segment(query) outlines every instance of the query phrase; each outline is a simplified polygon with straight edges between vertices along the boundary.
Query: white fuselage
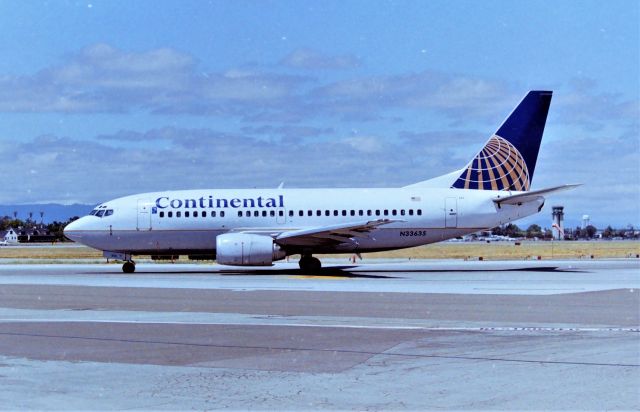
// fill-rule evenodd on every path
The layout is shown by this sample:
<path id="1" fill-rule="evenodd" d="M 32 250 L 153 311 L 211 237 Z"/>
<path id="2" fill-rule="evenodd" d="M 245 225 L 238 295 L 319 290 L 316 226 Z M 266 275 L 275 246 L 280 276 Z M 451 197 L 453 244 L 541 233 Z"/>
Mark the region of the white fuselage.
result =
<path id="1" fill-rule="evenodd" d="M 66 227 L 65 233 L 73 239 L 91 247 L 106 251 L 130 254 L 170 255 L 175 254 L 215 254 L 217 236 L 231 232 L 255 233 L 274 237 L 283 232 L 371 220 L 389 219 L 394 222 L 381 226 L 367 236 L 333 246 L 309 246 L 309 251 L 316 253 L 367 252 L 411 247 L 440 241 L 500 225 L 538 212 L 544 200 L 514 205 L 497 206 L 491 199 L 507 192 L 455 189 L 427 188 L 360 189 L 255 189 L 191 190 L 148 193 L 119 198 L 100 205 L 97 209 L 112 212 L 83 217 Z M 301 253 L 307 247 L 299 245 L 286 249 L 287 254 Z"/>

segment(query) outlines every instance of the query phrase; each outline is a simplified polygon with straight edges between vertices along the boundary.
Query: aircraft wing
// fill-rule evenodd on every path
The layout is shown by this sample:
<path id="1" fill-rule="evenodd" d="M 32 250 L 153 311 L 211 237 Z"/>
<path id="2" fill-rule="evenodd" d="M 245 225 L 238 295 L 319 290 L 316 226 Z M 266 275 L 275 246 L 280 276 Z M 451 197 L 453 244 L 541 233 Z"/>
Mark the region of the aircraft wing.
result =
<path id="1" fill-rule="evenodd" d="M 402 220 L 382 219 L 377 220 L 356 222 L 343 224 L 323 226 L 312 228 L 296 230 L 284 232 L 275 237 L 275 242 L 284 246 L 306 246 L 347 243 L 357 241 L 353 238 L 363 238 L 368 237 L 370 232 L 383 225 L 401 221 Z"/>
<path id="2" fill-rule="evenodd" d="M 499 206 L 502 204 L 516 205 L 536 200 L 546 194 L 572 189 L 581 185 L 582 184 L 568 184 L 560 186 L 532 191 L 523 192 L 514 195 L 500 196 L 491 199 Z"/>

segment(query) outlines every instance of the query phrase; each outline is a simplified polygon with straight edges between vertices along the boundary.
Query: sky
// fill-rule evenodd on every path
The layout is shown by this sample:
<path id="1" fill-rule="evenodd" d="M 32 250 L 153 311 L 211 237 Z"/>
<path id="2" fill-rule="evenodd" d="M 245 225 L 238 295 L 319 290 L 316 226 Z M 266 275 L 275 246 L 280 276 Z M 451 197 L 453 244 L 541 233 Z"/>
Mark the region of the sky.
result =
<path id="1" fill-rule="evenodd" d="M 584 183 L 579 189 L 554 195 L 546 204 L 564 204 L 567 224 L 575 226 L 586 213 L 596 227 L 640 225 L 640 3 L 636 1 L 293 1 L 0 1 L 0 204 L 43 203 L 96 203 L 128 194 L 169 189 L 276 187 L 283 181 L 286 187 L 393 187 L 416 183 L 466 166 L 529 89 L 547 89 L 555 91 L 531 188 L 536 189 L 568 183 Z M 548 205 L 542 213 L 523 222 L 551 223 Z"/>

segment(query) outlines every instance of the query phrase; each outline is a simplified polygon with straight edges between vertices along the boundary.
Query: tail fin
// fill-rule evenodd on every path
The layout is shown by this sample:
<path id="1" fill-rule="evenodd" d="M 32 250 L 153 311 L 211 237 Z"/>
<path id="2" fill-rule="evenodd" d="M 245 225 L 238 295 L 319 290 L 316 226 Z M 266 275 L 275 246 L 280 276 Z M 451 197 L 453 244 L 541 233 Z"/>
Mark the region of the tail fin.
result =
<path id="1" fill-rule="evenodd" d="M 530 188 L 541 141 L 552 95 L 552 91 L 530 91 L 476 156 L 463 171 L 451 187 L 465 189 L 490 190 L 505 190 L 526 191 Z"/>

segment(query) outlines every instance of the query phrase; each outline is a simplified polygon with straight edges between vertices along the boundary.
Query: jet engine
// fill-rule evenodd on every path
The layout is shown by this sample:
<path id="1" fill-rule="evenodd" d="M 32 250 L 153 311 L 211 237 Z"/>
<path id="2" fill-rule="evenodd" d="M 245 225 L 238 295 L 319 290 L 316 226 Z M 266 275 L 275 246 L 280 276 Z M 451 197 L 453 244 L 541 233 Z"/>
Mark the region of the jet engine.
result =
<path id="1" fill-rule="evenodd" d="M 217 262 L 224 265 L 247 266 L 271 266 L 273 261 L 283 259 L 286 255 L 285 251 L 280 248 L 273 240 L 270 236 L 240 233 L 227 233 L 216 237 L 216 248 Z"/>

